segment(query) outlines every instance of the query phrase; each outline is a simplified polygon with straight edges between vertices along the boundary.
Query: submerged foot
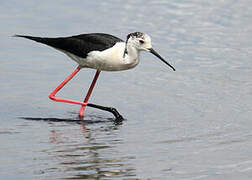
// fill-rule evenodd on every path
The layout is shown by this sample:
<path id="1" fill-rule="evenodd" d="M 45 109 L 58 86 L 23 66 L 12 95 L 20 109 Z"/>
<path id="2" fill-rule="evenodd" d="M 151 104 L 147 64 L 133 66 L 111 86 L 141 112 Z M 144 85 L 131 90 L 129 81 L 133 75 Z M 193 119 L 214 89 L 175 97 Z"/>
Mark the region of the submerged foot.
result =
<path id="1" fill-rule="evenodd" d="M 114 120 L 117 121 L 123 121 L 124 119 L 123 117 L 115 108 L 111 107 L 107 107 L 99 105 L 88 103 L 87 106 L 99 109 L 110 112 L 114 115 L 116 119 Z"/>

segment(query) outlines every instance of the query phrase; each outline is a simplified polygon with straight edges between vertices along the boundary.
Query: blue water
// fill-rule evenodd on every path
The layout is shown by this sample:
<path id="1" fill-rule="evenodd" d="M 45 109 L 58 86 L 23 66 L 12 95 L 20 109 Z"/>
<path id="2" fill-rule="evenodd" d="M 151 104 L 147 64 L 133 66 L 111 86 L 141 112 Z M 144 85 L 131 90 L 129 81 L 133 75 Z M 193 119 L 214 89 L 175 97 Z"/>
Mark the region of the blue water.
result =
<path id="1" fill-rule="evenodd" d="M 252 41 L 251 37 L 252 27 L 252 2 L 248 0 L 236 1 L 232 0 L 220 1 L 216 0 L 210 1 L 191 0 L 149 1 L 140 0 L 132 1 L 29 1 L 1 1 L 0 6 L 0 86 L 0 180 L 57 179 L 189 179 L 252 179 L 252 100 Z M 178 70 L 173 72 L 153 55 L 145 52 L 141 53 L 141 62 L 135 69 L 121 72 L 102 72 L 91 98 L 89 102 L 115 107 L 127 119 L 121 124 L 113 123 L 113 116 L 109 113 L 90 108 L 86 112 L 85 123 L 71 122 L 77 119 L 79 106 L 54 102 L 48 99 L 48 94 L 78 65 L 63 54 L 47 46 L 23 39 L 10 37 L 15 34 L 22 34 L 54 37 L 93 32 L 104 32 L 126 39 L 127 33 L 141 31 L 149 34 L 152 38 L 153 47 Z M 95 71 L 90 69 L 83 69 L 57 96 L 79 100 L 83 98 Z"/>

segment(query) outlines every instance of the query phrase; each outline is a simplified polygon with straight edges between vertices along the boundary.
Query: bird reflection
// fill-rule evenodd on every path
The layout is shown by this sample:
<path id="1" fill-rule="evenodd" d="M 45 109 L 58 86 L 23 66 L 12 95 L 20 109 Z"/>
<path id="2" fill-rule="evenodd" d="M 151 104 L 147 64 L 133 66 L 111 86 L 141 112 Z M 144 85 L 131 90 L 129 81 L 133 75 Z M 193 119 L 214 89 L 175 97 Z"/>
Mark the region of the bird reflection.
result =
<path id="1" fill-rule="evenodd" d="M 115 123 L 112 118 L 100 118 L 98 119 L 93 117 L 87 118 L 84 120 L 79 120 L 79 122 L 73 123 L 73 119 L 69 121 L 65 119 L 59 126 L 60 119 L 52 118 L 30 118 L 27 120 L 38 120 L 51 122 L 49 131 L 50 135 L 49 140 L 51 148 L 45 151 L 47 152 L 50 158 L 54 159 L 57 163 L 52 166 L 42 171 L 49 174 L 51 174 L 53 170 L 55 173 L 63 175 L 59 179 L 97 179 L 117 177 L 124 177 L 126 178 L 135 176 L 135 168 L 131 167 L 130 163 L 130 159 L 135 159 L 135 157 L 130 157 L 120 153 L 119 148 L 123 141 L 118 136 L 122 123 Z"/>

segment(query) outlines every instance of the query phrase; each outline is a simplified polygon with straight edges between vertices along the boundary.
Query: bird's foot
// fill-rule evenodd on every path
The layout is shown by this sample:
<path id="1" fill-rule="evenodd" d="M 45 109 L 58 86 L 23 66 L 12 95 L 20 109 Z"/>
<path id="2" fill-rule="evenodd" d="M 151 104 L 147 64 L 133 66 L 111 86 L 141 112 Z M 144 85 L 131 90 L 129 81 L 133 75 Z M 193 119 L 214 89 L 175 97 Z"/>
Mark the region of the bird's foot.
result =
<path id="1" fill-rule="evenodd" d="M 115 119 L 116 117 L 115 121 L 120 122 L 124 120 L 123 116 L 114 108 L 112 107 L 107 107 L 99 105 L 88 103 L 87 106 L 99 109 L 110 112 L 114 115 Z"/>

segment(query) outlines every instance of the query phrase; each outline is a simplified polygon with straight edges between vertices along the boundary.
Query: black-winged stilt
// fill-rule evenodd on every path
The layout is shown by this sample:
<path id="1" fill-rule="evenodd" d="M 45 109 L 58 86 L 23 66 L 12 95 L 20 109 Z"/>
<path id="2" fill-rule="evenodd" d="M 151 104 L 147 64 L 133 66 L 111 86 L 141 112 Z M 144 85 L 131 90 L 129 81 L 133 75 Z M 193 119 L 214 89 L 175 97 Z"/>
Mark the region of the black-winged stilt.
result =
<path id="1" fill-rule="evenodd" d="M 88 106 L 108 111 L 114 114 L 117 119 L 123 119 L 123 117 L 119 114 L 115 108 L 107 107 L 102 106 L 88 103 L 88 101 L 96 82 L 101 71 L 120 71 L 130 69 L 135 67 L 139 62 L 139 55 L 140 51 L 147 51 L 153 54 L 170 67 L 175 71 L 174 67 L 173 67 L 158 54 L 152 47 L 151 40 L 150 36 L 144 33 L 138 32 L 130 33 L 127 37 L 126 42 L 114 36 L 108 34 L 98 33 L 83 34 L 69 37 L 45 38 L 47 37 L 37 37 L 22 35 L 16 35 L 14 36 L 26 38 L 52 47 L 64 53 L 79 64 L 79 66 L 54 90 L 50 93 L 49 98 L 55 101 L 69 103 L 77 104 L 81 105 L 79 112 L 79 116 L 82 117 L 84 116 L 84 111 L 86 106 Z M 90 86 L 86 96 L 83 102 L 76 101 L 65 99 L 59 98 L 55 96 L 58 91 L 78 73 L 81 68 L 91 68 L 97 70 L 93 80 Z"/>

